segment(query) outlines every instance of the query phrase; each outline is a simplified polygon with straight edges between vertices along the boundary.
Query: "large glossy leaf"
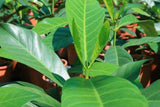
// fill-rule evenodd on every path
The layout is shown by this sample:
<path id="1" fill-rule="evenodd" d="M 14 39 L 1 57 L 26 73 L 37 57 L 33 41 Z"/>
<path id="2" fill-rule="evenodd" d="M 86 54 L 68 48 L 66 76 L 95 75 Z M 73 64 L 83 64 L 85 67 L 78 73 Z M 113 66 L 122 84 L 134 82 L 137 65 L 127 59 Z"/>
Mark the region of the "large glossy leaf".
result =
<path id="1" fill-rule="evenodd" d="M 70 28 L 73 38 L 77 53 L 82 63 L 86 66 L 88 66 L 88 63 L 91 62 L 92 62 L 92 54 L 95 48 L 96 42 L 98 38 L 98 36 L 100 32 L 103 25 L 104 17 L 105 16 L 104 11 L 100 6 L 97 0 L 67 0 L 66 3 L 66 9 L 67 15 L 69 22 Z M 78 31 L 79 31 L 79 36 L 75 34 L 75 32 L 72 31 L 75 30 L 75 28 L 76 28 L 76 33 Z M 75 23 L 73 26 L 73 22 Z M 75 26 L 76 24 L 77 28 L 75 27 Z M 73 20 L 74 18 L 74 22 Z"/>
<path id="2" fill-rule="evenodd" d="M 55 82 L 61 86 L 63 85 L 61 84 L 63 83 L 59 82 L 59 77 L 60 76 L 66 80 L 67 79 L 69 78 L 68 74 L 60 59 L 58 57 L 54 52 L 54 51 L 47 48 L 41 40 L 41 39 L 36 33 L 29 30 L 18 27 L 14 25 L 8 24 L 0 24 L 0 33 L 1 31 L 0 38 L 0 45 L 7 53 L 11 55 L 15 58 L 17 59 L 17 61 L 25 64 L 37 70 L 48 77 Z M 60 75 L 58 76 L 56 75 Z"/>
<path id="3" fill-rule="evenodd" d="M 89 71 L 89 76 L 92 77 L 103 75 L 110 75 L 120 67 L 114 64 L 102 62 L 95 62 L 88 71 Z"/>
<path id="4" fill-rule="evenodd" d="M 6 87 L 8 87 L 8 89 L 6 89 L 6 94 L 10 89 L 10 95 L 12 96 L 16 96 L 17 93 L 20 94 L 18 93 L 22 93 L 19 95 L 17 95 L 19 97 L 24 100 L 26 96 L 36 95 L 39 97 L 34 98 L 34 97 L 30 100 L 29 100 L 32 104 L 39 105 L 39 107 L 60 107 L 60 103 L 56 100 L 48 95 L 43 91 L 42 90 L 39 86 L 39 88 L 36 88 L 38 87 L 31 84 L 23 82 L 14 82 L 16 83 L 12 83 L 5 85 L 2 87 L 0 89 Z M 25 91 L 29 92 L 27 93 L 23 96 L 22 97 L 24 98 L 21 98 L 21 95 L 23 92 L 27 92 Z M 21 89 L 21 91 L 17 90 L 11 90 L 12 88 Z M 17 101 L 15 97 L 15 103 L 18 103 L 19 101 L 18 99 Z M 5 93 L 3 93 L 2 96 L 5 96 Z M 7 96 L 6 99 L 11 97 L 9 96 Z M 6 105 L 8 104 L 3 104 Z M 19 107 L 18 105 L 17 107 Z"/>
<path id="5" fill-rule="evenodd" d="M 143 28 L 145 33 L 146 33 L 147 36 L 153 37 L 157 37 L 158 35 L 158 34 L 154 26 L 154 22 L 151 20 L 145 20 L 143 21 L 139 21 L 138 24 Z"/>
<path id="6" fill-rule="evenodd" d="M 144 96 L 141 95 L 141 93 L 137 87 L 128 81 L 124 79 L 116 77 L 106 76 L 99 76 L 90 79 L 86 79 L 78 77 L 69 79 L 65 84 L 62 90 L 62 107 L 106 107 L 147 107 L 148 105 L 147 101 Z"/>
<path id="7" fill-rule="evenodd" d="M 142 94 L 145 96 L 149 103 L 149 107 L 159 107 L 160 103 L 160 87 L 159 83 L 160 85 L 160 80 L 158 80 L 153 83 L 148 87 L 142 90 Z"/>
<path id="8" fill-rule="evenodd" d="M 159 43 L 160 41 L 160 37 L 143 37 L 139 39 L 133 39 L 127 40 L 129 41 L 122 46 L 125 48 L 131 46 L 141 45 L 145 43 Z"/>
<path id="9" fill-rule="evenodd" d="M 119 28 L 125 25 L 135 23 L 140 21 L 135 17 L 136 16 L 129 14 L 131 15 L 127 15 L 122 18 L 121 19 L 119 23 L 118 29 Z"/>
<path id="10" fill-rule="evenodd" d="M 147 61 L 149 60 L 141 60 L 139 61 L 134 62 L 130 62 L 126 64 L 124 64 L 124 65 L 120 67 L 114 72 L 113 73 L 113 74 L 111 75 L 116 76 L 127 79 L 131 81 L 134 81 L 139 75 L 142 64 L 146 62 Z"/>
<path id="11" fill-rule="evenodd" d="M 107 51 L 105 55 L 105 62 L 111 63 L 116 65 L 121 66 L 125 64 L 133 61 L 133 60 L 130 54 L 123 48 L 119 46 L 113 47 L 114 46 L 110 46 L 110 47 Z"/>
<path id="12" fill-rule="evenodd" d="M 0 99 L 0 103 L 1 107 L 21 107 L 21 106 L 29 101 L 31 101 L 31 100 L 36 98 L 40 96 L 36 93 L 26 90 L 22 89 L 24 88 L 14 87 L 0 87 L 0 97 L 1 95 Z"/>
<path id="13" fill-rule="evenodd" d="M 105 6 L 106 6 L 110 16 L 113 21 L 114 19 L 114 12 L 113 1 L 111 0 L 103 0 L 105 4 Z"/>
<path id="14" fill-rule="evenodd" d="M 53 18 L 46 18 L 37 24 L 33 29 L 36 33 L 40 35 L 49 33 L 50 32 L 55 32 L 57 28 L 62 27 L 67 24 L 68 24 L 67 18 L 63 17 L 55 17 Z"/>

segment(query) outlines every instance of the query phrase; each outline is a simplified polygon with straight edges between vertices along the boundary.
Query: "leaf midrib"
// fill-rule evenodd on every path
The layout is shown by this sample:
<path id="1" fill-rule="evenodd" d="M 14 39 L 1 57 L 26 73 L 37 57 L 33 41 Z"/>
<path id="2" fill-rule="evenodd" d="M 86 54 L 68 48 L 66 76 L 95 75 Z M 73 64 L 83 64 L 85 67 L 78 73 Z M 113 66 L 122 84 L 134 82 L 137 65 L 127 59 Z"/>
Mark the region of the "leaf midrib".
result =
<path id="1" fill-rule="evenodd" d="M 100 105 L 100 107 L 104 107 L 103 103 L 101 99 L 97 90 L 96 89 L 96 88 L 90 79 L 89 80 L 89 81 L 91 85 L 91 87 L 92 87 L 95 94 L 95 96 L 98 96 L 96 97 Z"/>
<path id="2" fill-rule="evenodd" d="M 86 37 L 87 36 L 86 33 L 86 28 L 85 30 L 86 26 L 86 10 L 87 0 L 85 0 L 84 5 L 84 10 L 83 10 L 85 14 L 84 13 L 83 20 L 83 27 L 84 25 L 83 29 L 83 33 L 84 39 L 83 37 L 84 42 L 84 46 L 85 60 L 85 64 L 87 62 L 88 63 L 87 54 L 87 50 Z M 86 64 L 85 65 L 86 67 Z M 87 65 L 88 65 L 89 64 L 87 64 Z"/>

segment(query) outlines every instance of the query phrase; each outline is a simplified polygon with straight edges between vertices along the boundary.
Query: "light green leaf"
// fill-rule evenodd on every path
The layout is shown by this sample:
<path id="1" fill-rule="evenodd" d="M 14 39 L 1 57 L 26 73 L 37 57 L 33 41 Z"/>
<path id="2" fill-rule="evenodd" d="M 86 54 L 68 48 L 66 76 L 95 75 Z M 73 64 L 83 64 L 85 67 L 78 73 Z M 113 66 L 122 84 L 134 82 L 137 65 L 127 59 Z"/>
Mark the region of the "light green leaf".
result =
<path id="1" fill-rule="evenodd" d="M 16 83 L 12 83 L 2 86 L 0 89 L 4 87 L 8 87 L 8 91 L 9 90 L 13 88 L 17 88 L 23 90 L 19 92 L 18 90 L 11 91 L 11 94 L 9 95 L 16 96 L 17 93 L 23 93 L 24 90 L 24 92 L 27 91 L 31 93 L 26 93 L 26 96 L 31 94 L 31 95 L 34 94 L 32 95 L 37 95 L 39 96 L 33 99 L 33 97 L 30 101 L 31 103 L 39 106 L 40 107 L 60 107 L 60 103 L 56 100 L 48 95 L 43 91 L 42 90 L 40 87 L 38 89 L 35 85 L 23 82 L 14 82 Z M 19 101 L 18 99 L 18 102 L 15 98 L 16 102 L 17 104 Z M 24 101 L 25 96 L 22 98 Z M 8 98 L 11 96 L 7 96 Z M 15 107 L 14 105 L 13 107 Z M 18 105 L 17 107 L 19 107 Z"/>
<path id="2" fill-rule="evenodd" d="M 107 43 L 109 39 L 110 33 L 110 24 L 108 20 L 107 19 L 103 26 L 101 30 L 97 40 L 95 44 L 96 44 L 95 47 L 94 51 L 92 55 L 91 60 L 92 62 L 90 64 L 94 63 L 95 60 L 103 49 Z"/>
<path id="3" fill-rule="evenodd" d="M 68 24 L 67 18 L 63 17 L 55 17 L 53 18 L 46 18 L 38 23 L 33 29 L 38 35 L 46 34 L 50 32 L 54 32 L 58 29 L 56 28 L 62 27 L 67 24 Z"/>
<path id="4" fill-rule="evenodd" d="M 148 101 L 149 105 L 149 107 L 159 107 L 160 103 L 160 87 L 159 83 L 160 85 L 160 80 L 156 80 L 158 81 L 153 82 L 150 86 L 142 90 L 142 95 L 144 95 Z"/>
<path id="5" fill-rule="evenodd" d="M 156 43 L 148 43 L 148 44 L 152 50 L 156 53 L 157 53 L 159 49 L 159 45 Z"/>
<path id="6" fill-rule="evenodd" d="M 135 12 L 140 14 L 143 15 L 150 17 L 150 15 L 146 12 L 139 8 L 132 8 L 133 12 L 134 10 Z"/>
<path id="7" fill-rule="evenodd" d="M 62 90 L 62 107 L 106 107 L 148 107 L 148 103 L 144 96 L 141 95 L 141 93 L 137 87 L 128 81 L 124 79 L 116 77 L 108 76 L 100 76 L 89 79 L 86 79 L 79 77 L 69 79 L 65 84 Z"/>
<path id="8" fill-rule="evenodd" d="M 126 48 L 127 47 L 139 45 L 141 45 L 145 43 L 159 43 L 160 41 L 160 37 L 143 37 L 139 39 L 133 39 L 127 40 L 129 41 L 122 46 L 122 47 Z"/>
<path id="9" fill-rule="evenodd" d="M 151 20 L 145 20 L 137 22 L 144 30 L 144 32 L 145 32 L 147 36 L 153 37 L 157 37 L 158 35 L 158 34 L 154 26 L 154 22 Z"/>
<path id="10" fill-rule="evenodd" d="M 99 36 L 98 36 L 100 32 L 103 25 L 104 17 L 105 16 L 104 11 L 100 6 L 97 0 L 67 0 L 66 3 L 66 11 L 69 22 L 70 29 L 72 34 L 73 38 L 77 53 L 81 61 L 84 66 L 88 66 L 88 63 L 93 62 L 92 59 L 92 55 L 94 51 L 96 44 L 95 44 Z M 75 24 L 77 27 L 77 31 L 75 32 L 79 31 L 79 36 L 74 33 L 73 30 L 75 30 Z M 73 28 L 73 22 L 75 23 Z M 74 22 L 73 20 L 74 18 Z M 79 37 L 76 37 L 77 36 Z"/>
<path id="11" fill-rule="evenodd" d="M 1 95 L 0 99 L 0 103 L 1 107 L 21 107 L 21 106 L 29 101 L 31 101 L 31 100 L 36 98 L 40 96 L 36 93 L 26 90 L 22 89 L 24 88 L 16 87 L 0 87 L 0 97 Z"/>
<path id="12" fill-rule="evenodd" d="M 113 21 L 114 19 L 114 12 L 113 1 L 111 0 L 103 0 L 105 4 L 105 6 L 106 6 L 110 16 Z"/>
<path id="13" fill-rule="evenodd" d="M 119 24 L 118 28 L 122 27 L 122 26 L 134 23 L 139 22 L 139 21 L 135 16 L 130 14 L 131 15 L 127 15 L 122 18 L 121 19 L 119 23 Z"/>
<path id="14" fill-rule="evenodd" d="M 113 73 L 113 74 L 111 75 L 116 76 L 127 79 L 131 81 L 134 81 L 139 75 L 142 64 L 146 62 L 147 61 L 149 60 L 139 60 L 141 61 L 131 62 L 130 62 L 120 67 L 114 72 Z"/>
<path id="15" fill-rule="evenodd" d="M 8 24 L 0 24 L 0 33 L 1 31 L 0 38 L 0 45 L 3 50 L 17 59 L 17 61 L 27 65 L 35 69 L 45 75 L 53 81 L 62 86 L 63 83 L 59 81 L 59 77 L 59 76 L 61 77 L 66 80 L 70 77 L 69 76 L 66 70 L 61 61 L 58 57 L 54 52 L 54 51 L 47 48 L 44 44 L 41 39 L 36 33 L 29 30 L 18 27 L 14 25 Z M 60 75 L 58 76 L 56 75 Z"/>
<path id="16" fill-rule="evenodd" d="M 123 48 L 119 46 L 113 47 L 114 46 L 110 46 L 110 47 L 107 51 L 105 55 L 105 62 L 111 63 L 116 65 L 121 66 L 125 64 L 133 61 L 133 60 L 130 54 Z"/>
<path id="17" fill-rule="evenodd" d="M 89 76 L 92 77 L 103 75 L 110 75 L 120 67 L 114 64 L 102 62 L 95 62 L 88 71 L 89 71 Z"/>

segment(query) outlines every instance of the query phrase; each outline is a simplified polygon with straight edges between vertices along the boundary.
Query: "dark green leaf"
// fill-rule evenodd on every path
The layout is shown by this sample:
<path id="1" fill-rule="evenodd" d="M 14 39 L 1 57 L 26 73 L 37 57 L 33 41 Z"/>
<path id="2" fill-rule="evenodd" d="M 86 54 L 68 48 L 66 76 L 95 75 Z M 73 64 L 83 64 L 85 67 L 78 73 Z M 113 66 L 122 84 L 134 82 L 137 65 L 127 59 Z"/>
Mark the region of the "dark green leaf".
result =
<path id="1" fill-rule="evenodd" d="M 148 101 L 149 105 L 149 107 L 159 107 L 160 103 L 160 87 L 159 83 L 160 85 L 160 80 L 158 80 L 153 83 L 148 87 L 142 90 L 142 94 L 145 96 Z"/>
<path id="2" fill-rule="evenodd" d="M 134 81 L 139 75 L 142 64 L 146 62 L 147 61 L 149 60 L 139 60 L 141 61 L 131 62 L 126 64 L 120 67 L 114 72 L 113 73 L 112 75 L 127 79 L 131 81 Z"/>
<path id="3" fill-rule="evenodd" d="M 70 31 L 68 27 L 65 27 L 61 28 L 57 29 L 57 30 L 54 35 L 53 40 L 53 46 L 55 51 L 59 50 L 60 49 L 68 46 L 68 45 L 73 43 L 73 41 Z"/>
<path id="4" fill-rule="evenodd" d="M 157 37 L 158 35 L 156 30 L 154 26 L 154 22 L 151 20 L 146 20 L 137 22 L 144 30 L 144 32 L 145 32 L 147 36 L 152 37 Z"/>

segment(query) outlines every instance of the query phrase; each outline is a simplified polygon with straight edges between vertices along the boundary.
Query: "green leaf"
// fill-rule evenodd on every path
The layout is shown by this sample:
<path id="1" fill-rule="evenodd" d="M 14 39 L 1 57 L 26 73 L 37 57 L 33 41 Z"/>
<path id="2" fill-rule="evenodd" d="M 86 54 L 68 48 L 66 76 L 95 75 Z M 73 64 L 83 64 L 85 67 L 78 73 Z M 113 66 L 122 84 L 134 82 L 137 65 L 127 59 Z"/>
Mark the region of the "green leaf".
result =
<path id="1" fill-rule="evenodd" d="M 133 60 L 130 54 L 123 48 L 119 46 L 113 47 L 114 46 L 110 46 L 105 55 L 105 60 L 103 61 L 110 63 L 120 66 L 124 65 L 125 64 L 133 61 Z"/>
<path id="2" fill-rule="evenodd" d="M 36 98 L 40 96 L 36 93 L 26 90 L 22 89 L 24 88 L 18 87 L 0 87 L 0 97 L 1 95 L 0 99 L 0 103 L 1 107 L 21 107 L 21 106 L 29 101 L 31 101 L 31 100 Z"/>
<path id="3" fill-rule="evenodd" d="M 139 45 L 141 45 L 145 43 L 159 43 L 160 41 L 160 37 L 143 37 L 139 39 L 133 39 L 127 40 L 129 41 L 122 46 L 122 47 L 126 48 L 127 47 Z"/>
<path id="4" fill-rule="evenodd" d="M 54 51 L 47 48 L 44 44 L 41 39 L 36 33 L 29 30 L 18 27 L 14 25 L 8 24 L 0 24 L 0 33 L 1 31 L 0 38 L 0 45 L 4 51 L 11 55 L 15 58 L 17 59 L 17 61 L 27 65 L 35 69 L 45 75 L 53 81 L 62 86 L 63 82 L 62 84 L 59 80 L 59 76 L 58 78 L 57 75 L 61 76 L 65 80 L 69 78 L 69 76 L 66 70 L 58 56 L 54 53 Z"/>
<path id="5" fill-rule="evenodd" d="M 103 49 L 107 43 L 109 39 L 110 31 L 110 24 L 108 20 L 107 19 L 103 26 L 101 30 L 97 40 L 95 44 L 95 48 L 91 58 L 92 60 L 93 61 L 89 64 L 95 63 L 94 62 L 100 53 Z"/>
<path id="6" fill-rule="evenodd" d="M 88 71 L 89 71 L 89 76 L 92 77 L 103 75 L 110 75 L 120 67 L 114 64 L 102 62 L 95 62 Z"/>
<path id="7" fill-rule="evenodd" d="M 113 73 L 113 74 L 111 75 L 116 76 L 127 79 L 131 81 L 134 81 L 139 75 L 142 64 L 146 62 L 147 61 L 149 60 L 139 60 L 141 61 L 131 62 L 130 62 L 120 67 L 114 72 Z"/>
<path id="8" fill-rule="evenodd" d="M 55 51 L 59 50 L 60 49 L 68 46 L 68 45 L 73 43 L 73 39 L 69 29 L 69 27 L 65 27 L 61 28 L 57 29 L 57 30 L 54 35 L 53 40 L 53 46 Z"/>
<path id="9" fill-rule="evenodd" d="M 152 50 L 156 53 L 157 53 L 159 49 L 159 45 L 156 43 L 148 43 L 148 44 Z"/>
<path id="10" fill-rule="evenodd" d="M 156 80 L 158 81 L 153 82 L 150 86 L 142 90 L 142 95 L 144 95 L 148 101 L 149 105 L 149 107 L 159 107 L 160 103 L 160 88 L 159 83 L 160 85 L 160 80 Z"/>
<path id="11" fill-rule="evenodd" d="M 154 26 L 154 22 L 151 20 L 146 20 L 137 22 L 144 30 L 144 32 L 145 32 L 147 36 L 152 37 L 157 37 L 158 35 L 158 34 Z"/>
<path id="12" fill-rule="evenodd" d="M 126 25 L 134 23 L 139 22 L 139 21 L 135 16 L 130 14 L 131 15 L 127 15 L 122 18 L 121 19 L 119 23 L 118 29 L 123 26 Z"/>
<path id="13" fill-rule="evenodd" d="M 22 105 L 22 107 L 39 107 L 30 102 L 25 103 L 27 104 Z"/>
<path id="14" fill-rule="evenodd" d="M 125 32 L 127 32 L 132 35 L 136 37 L 137 36 L 136 33 L 131 30 L 130 30 L 127 28 L 121 28 L 119 29 Z"/>
<path id="15" fill-rule="evenodd" d="M 114 19 L 114 9 L 112 0 L 103 0 L 105 4 L 105 6 L 106 6 L 110 16 L 113 21 Z"/>
<path id="16" fill-rule="evenodd" d="M 139 8 L 132 8 L 133 12 L 134 10 L 135 12 L 140 14 L 143 15 L 150 17 L 150 15 L 146 12 Z"/>
<path id="17" fill-rule="evenodd" d="M 89 79 L 86 79 L 79 77 L 72 78 L 67 81 L 64 86 L 62 90 L 62 107 L 106 107 L 147 107 L 148 105 L 147 101 L 144 96 L 141 95 L 141 93 L 137 87 L 128 81 L 124 79 L 116 77 L 108 76 L 100 76 Z"/>
<path id="18" fill-rule="evenodd" d="M 58 29 L 56 28 L 62 27 L 67 24 L 68 24 L 67 18 L 61 17 L 55 17 L 53 18 L 46 18 L 38 23 L 33 29 L 38 35 L 46 34 L 50 32 L 54 32 Z"/>
<path id="19" fill-rule="evenodd" d="M 1 8 L 5 2 L 5 0 L 0 0 L 0 10 Z"/>
<path id="20" fill-rule="evenodd" d="M 155 23 L 154 25 L 156 30 L 159 36 L 160 34 L 160 23 Z"/>
<path id="21" fill-rule="evenodd" d="M 66 7 L 67 17 L 69 21 L 69 24 L 72 36 L 73 36 L 73 38 L 77 53 L 83 65 L 87 67 L 88 65 L 88 63 L 93 62 L 92 57 L 96 44 L 94 43 L 96 43 L 99 36 L 99 34 L 103 25 L 104 17 L 105 16 L 104 11 L 100 6 L 97 0 L 67 0 L 66 3 Z M 77 32 L 79 32 L 78 35 L 74 32 L 73 31 L 75 30 L 75 26 L 77 26 L 76 31 Z M 73 22 L 75 23 L 73 26 Z M 73 20 L 74 18 L 74 22 Z"/>
<path id="22" fill-rule="evenodd" d="M 18 88 L 23 90 L 19 92 L 18 90 L 12 91 L 12 94 L 9 94 L 14 96 L 18 93 L 23 93 L 24 90 L 24 92 L 26 91 L 31 92 L 26 94 L 26 95 L 30 95 L 30 93 L 34 95 L 36 95 L 34 94 L 38 95 L 38 97 L 30 100 L 31 103 L 39 106 L 40 107 L 60 107 L 60 103 L 59 102 L 48 95 L 43 91 L 42 90 L 40 87 L 38 89 L 35 85 L 23 82 L 18 82 L 18 84 L 16 83 L 11 83 L 3 86 L 2 88 L 5 87 L 9 87 L 8 91 L 11 87 L 11 89 L 14 88 Z M 16 100 L 16 102 L 20 102 L 18 101 Z M 21 98 L 23 99 L 26 97 Z"/>
<path id="23" fill-rule="evenodd" d="M 4 49 L 0 48 L 0 57 L 3 57 L 9 59 L 16 60 L 16 58 L 15 58 L 11 55 L 7 53 Z"/>
<path id="24" fill-rule="evenodd" d="M 18 2 L 21 2 L 19 3 L 25 6 L 30 6 L 29 1 L 31 0 L 18 0 Z"/>

